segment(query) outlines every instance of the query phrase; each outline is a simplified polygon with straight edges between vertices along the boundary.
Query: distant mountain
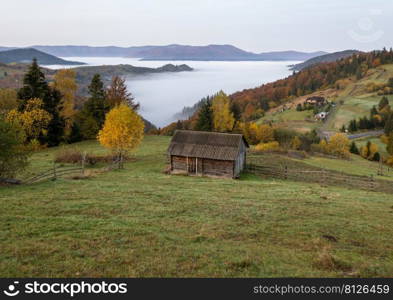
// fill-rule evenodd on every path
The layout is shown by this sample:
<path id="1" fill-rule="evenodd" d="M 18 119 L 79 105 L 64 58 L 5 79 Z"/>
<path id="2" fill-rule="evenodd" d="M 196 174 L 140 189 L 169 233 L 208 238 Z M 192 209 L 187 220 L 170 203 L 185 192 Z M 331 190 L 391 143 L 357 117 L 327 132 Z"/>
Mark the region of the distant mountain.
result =
<path id="1" fill-rule="evenodd" d="M 88 46 L 42 46 L 40 45 L 32 46 L 32 48 L 60 57 L 126 57 L 139 58 L 143 60 L 195 60 L 206 61 L 210 60 L 215 61 L 263 61 L 267 60 L 282 61 L 302 61 L 325 54 L 327 52 L 310 52 L 312 53 L 293 51 L 284 51 L 257 53 L 248 52 L 231 45 L 219 45 L 193 46 L 173 44 L 174 45 L 158 46 L 119 47 L 113 46 L 94 47 Z"/>
<path id="2" fill-rule="evenodd" d="M 170 45 L 168 46 L 154 47 L 141 52 L 142 60 L 195 60 L 234 61 L 282 61 L 286 61 L 295 60 L 302 61 L 319 55 L 326 54 L 326 52 L 315 52 L 309 53 L 292 51 L 269 52 L 257 54 L 240 49 L 231 45 L 219 45 L 197 46 Z"/>
<path id="3" fill-rule="evenodd" d="M 312 58 L 305 61 L 305 62 L 290 66 L 292 70 L 299 71 L 312 66 L 319 63 L 332 62 L 348 57 L 354 54 L 356 54 L 363 53 L 357 50 L 344 50 L 346 51 L 342 51 L 323 55 Z"/>
<path id="4" fill-rule="evenodd" d="M 2 51 L 0 51 L 0 62 L 5 63 L 30 63 L 34 57 L 37 59 L 39 64 L 44 65 L 84 65 L 84 63 L 64 60 L 57 57 L 40 51 L 32 48 L 23 48 L 21 49 L 17 49 Z"/>
<path id="5" fill-rule="evenodd" d="M 312 59 L 312 58 L 327 54 L 327 52 L 320 51 L 307 53 L 308 52 L 290 51 L 280 51 L 276 52 L 271 52 L 261 53 L 258 55 L 261 60 L 277 60 L 284 61 L 282 60 L 293 61 L 302 61 Z"/>

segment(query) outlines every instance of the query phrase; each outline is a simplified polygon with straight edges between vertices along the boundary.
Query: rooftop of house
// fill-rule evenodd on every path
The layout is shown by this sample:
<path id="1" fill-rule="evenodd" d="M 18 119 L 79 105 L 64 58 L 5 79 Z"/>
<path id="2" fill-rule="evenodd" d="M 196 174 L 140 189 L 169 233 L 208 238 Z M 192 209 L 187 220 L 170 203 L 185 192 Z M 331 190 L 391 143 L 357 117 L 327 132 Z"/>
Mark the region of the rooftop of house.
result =
<path id="1" fill-rule="evenodd" d="M 241 144 L 243 141 L 247 148 L 249 146 L 242 134 L 235 134 L 211 132 L 181 130 L 177 130 L 172 138 L 171 142 L 168 149 L 168 153 L 172 155 L 188 157 L 194 157 L 221 160 L 235 160 L 237 157 L 241 148 Z"/>

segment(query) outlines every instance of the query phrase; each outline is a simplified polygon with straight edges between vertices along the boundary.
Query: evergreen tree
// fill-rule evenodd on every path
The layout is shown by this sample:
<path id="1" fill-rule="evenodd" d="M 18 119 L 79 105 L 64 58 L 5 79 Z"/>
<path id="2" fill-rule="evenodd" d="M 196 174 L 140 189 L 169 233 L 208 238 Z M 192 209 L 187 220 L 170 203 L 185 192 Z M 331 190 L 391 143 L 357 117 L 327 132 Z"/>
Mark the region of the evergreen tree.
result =
<path id="1" fill-rule="evenodd" d="M 345 133 L 346 131 L 346 127 L 347 126 L 343 125 L 340 130 L 341 132 Z"/>
<path id="2" fill-rule="evenodd" d="M 393 113 L 390 113 L 388 119 L 387 119 L 385 124 L 384 131 L 386 135 L 390 135 L 391 132 L 393 132 Z"/>
<path id="3" fill-rule="evenodd" d="M 27 101 L 34 98 L 39 98 L 45 102 L 45 98 L 46 98 L 49 91 L 49 87 L 45 79 L 45 75 L 41 70 L 38 64 L 36 59 L 34 58 L 27 72 L 24 76 L 23 82 L 23 86 L 18 92 L 18 98 L 20 101 L 18 107 L 18 111 L 24 111 Z"/>
<path id="4" fill-rule="evenodd" d="M 65 124 L 64 120 L 60 115 L 62 97 L 59 91 L 53 88 L 50 88 L 45 79 L 45 76 L 39 67 L 36 59 L 33 59 L 32 63 L 24 77 L 23 86 L 18 92 L 18 97 L 20 100 L 18 108 L 19 111 L 24 111 L 28 100 L 34 98 L 38 98 L 42 100 L 44 105 L 43 109 L 51 115 L 51 120 L 48 126 L 48 131 L 46 136 L 41 136 L 39 139 L 40 142 L 49 146 L 57 146 L 62 141 L 64 133 L 64 128 Z"/>
<path id="5" fill-rule="evenodd" d="M 358 129 L 356 120 L 351 120 L 349 125 L 348 130 L 351 132 L 356 132 Z"/>
<path id="6" fill-rule="evenodd" d="M 90 98 L 86 102 L 83 107 L 80 118 L 81 122 L 80 126 L 82 131 L 82 135 L 87 138 L 93 138 L 103 126 L 105 119 L 105 115 L 109 110 L 109 106 L 106 99 L 106 94 L 104 89 L 104 85 L 101 79 L 99 74 L 95 74 L 88 88 L 89 90 Z"/>
<path id="7" fill-rule="evenodd" d="M 207 99 L 202 105 L 200 109 L 198 114 L 198 118 L 197 122 L 195 126 L 195 130 L 202 131 L 212 131 L 213 127 L 213 116 L 211 100 Z"/>
<path id="8" fill-rule="evenodd" d="M 350 152 L 354 154 L 359 155 L 359 153 L 360 153 L 358 148 L 355 142 L 352 142 L 350 146 Z"/>
<path id="9" fill-rule="evenodd" d="M 235 118 L 235 122 L 239 121 L 241 117 L 241 111 L 239 105 L 235 102 L 233 100 L 230 106 L 230 109 L 233 114 L 234 118 Z"/>
<path id="10" fill-rule="evenodd" d="M 381 157 L 379 153 L 380 152 L 376 152 L 373 156 L 372 160 L 375 161 L 380 161 Z"/>
<path id="11" fill-rule="evenodd" d="M 387 97 L 385 95 L 380 101 L 378 105 L 378 110 L 380 111 L 388 105 L 389 105 L 389 101 Z"/>

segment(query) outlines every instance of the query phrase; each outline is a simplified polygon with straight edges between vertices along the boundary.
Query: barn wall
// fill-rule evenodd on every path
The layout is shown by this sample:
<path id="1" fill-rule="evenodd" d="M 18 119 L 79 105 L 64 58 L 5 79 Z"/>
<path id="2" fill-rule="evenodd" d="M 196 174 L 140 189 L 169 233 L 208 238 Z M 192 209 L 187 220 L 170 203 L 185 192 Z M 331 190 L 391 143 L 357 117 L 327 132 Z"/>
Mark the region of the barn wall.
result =
<path id="1" fill-rule="evenodd" d="M 209 159 L 203 159 L 202 168 L 203 166 L 203 175 L 221 176 L 233 178 L 234 161 L 213 160 Z"/>
<path id="2" fill-rule="evenodd" d="M 186 157 L 177 156 L 173 156 L 171 157 L 172 163 L 172 170 L 178 170 L 187 171 L 187 162 Z"/>
<path id="3" fill-rule="evenodd" d="M 198 175 L 205 175 L 230 177 L 231 179 L 234 175 L 233 176 L 234 165 L 234 161 L 228 161 L 207 159 L 197 158 L 197 169 Z M 171 161 L 172 165 L 171 166 L 172 171 L 180 171 L 187 172 L 187 158 L 179 156 L 172 156 Z M 196 158 L 189 158 L 189 162 L 190 160 Z"/>
<path id="4" fill-rule="evenodd" d="M 238 177 L 243 170 L 245 166 L 246 160 L 246 153 L 247 149 L 246 145 L 242 141 L 240 148 L 239 154 L 237 158 L 236 157 L 235 166 L 234 177 Z"/>

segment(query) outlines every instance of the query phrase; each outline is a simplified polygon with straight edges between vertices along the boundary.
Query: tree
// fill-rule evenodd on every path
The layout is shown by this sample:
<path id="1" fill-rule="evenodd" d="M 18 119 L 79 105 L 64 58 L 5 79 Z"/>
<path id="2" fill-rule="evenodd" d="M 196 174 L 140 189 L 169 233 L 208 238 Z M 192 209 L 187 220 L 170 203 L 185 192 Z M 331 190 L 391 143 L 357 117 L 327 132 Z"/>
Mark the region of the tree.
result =
<path id="1" fill-rule="evenodd" d="M 256 126 L 256 138 L 259 143 L 266 143 L 270 142 L 274 140 L 274 131 L 272 127 L 266 124 L 261 124 L 263 125 Z"/>
<path id="2" fill-rule="evenodd" d="M 390 113 L 387 119 L 385 124 L 384 131 L 386 135 L 390 135 L 391 132 L 393 132 L 393 113 Z"/>
<path id="3" fill-rule="evenodd" d="M 49 87 L 46 81 L 45 76 L 38 65 L 37 60 L 34 58 L 27 72 L 24 76 L 23 82 L 23 86 L 18 92 L 18 99 L 20 99 L 18 111 L 23 111 L 25 107 L 26 102 L 30 99 L 37 98 L 41 99 L 45 102 L 44 98 L 46 98 L 49 91 Z"/>
<path id="4" fill-rule="evenodd" d="M 331 137 L 327 144 L 327 149 L 329 153 L 340 157 L 344 157 L 345 158 L 349 156 L 349 141 L 348 137 L 344 134 L 340 133 L 337 133 Z"/>
<path id="5" fill-rule="evenodd" d="M 198 113 L 198 118 L 194 129 L 198 131 L 212 131 L 213 129 L 213 118 L 212 105 L 210 99 L 205 99 L 207 100 L 203 103 L 202 103 Z"/>
<path id="6" fill-rule="evenodd" d="M 380 101 L 378 105 L 378 110 L 381 111 L 388 105 L 389 105 L 389 101 L 387 97 L 385 95 Z"/>
<path id="7" fill-rule="evenodd" d="M 364 158 L 370 160 L 374 160 L 375 155 L 378 151 L 378 146 L 375 144 L 368 141 L 366 145 L 362 147 L 361 147 L 360 151 L 360 155 Z"/>
<path id="8" fill-rule="evenodd" d="M 393 88 L 393 77 L 389 78 L 387 86 L 391 88 Z"/>
<path id="9" fill-rule="evenodd" d="M 20 112 L 24 111 L 29 100 L 32 99 L 41 99 L 43 102 L 43 109 L 51 115 L 51 120 L 49 125 L 47 134 L 40 139 L 40 143 L 49 145 L 50 146 L 56 146 L 63 140 L 64 128 L 64 119 L 60 116 L 61 104 L 61 95 L 59 91 L 53 88 L 49 87 L 45 79 L 45 76 L 39 67 L 35 58 L 24 77 L 23 86 L 18 92 L 18 97 L 20 100 L 18 108 Z"/>
<path id="10" fill-rule="evenodd" d="M 356 120 L 351 120 L 349 126 L 348 125 L 348 130 L 351 132 L 355 132 L 359 129 L 358 128 Z"/>
<path id="11" fill-rule="evenodd" d="M 292 139 L 291 144 L 291 148 L 295 150 L 299 150 L 301 146 L 302 143 L 299 137 L 297 136 L 296 136 Z"/>
<path id="12" fill-rule="evenodd" d="M 386 149 L 388 153 L 392 156 L 393 156 L 393 132 L 391 132 L 388 137 L 387 145 Z"/>
<path id="13" fill-rule="evenodd" d="M 47 111 L 43 109 L 43 100 L 37 98 L 26 101 L 24 111 L 20 112 L 15 109 L 10 111 L 7 116 L 7 121 L 15 126 L 19 126 L 24 132 L 26 141 L 29 142 L 35 140 L 39 141 L 44 139 L 48 133 L 48 127 L 51 121 L 52 117 Z"/>
<path id="14" fill-rule="evenodd" d="M 98 138 L 99 142 L 105 147 L 110 149 L 115 154 L 121 165 L 124 156 L 127 152 L 136 148 L 142 141 L 144 130 L 144 124 L 142 119 L 138 114 L 125 104 L 121 104 L 114 108 L 107 114 L 103 129 L 99 131 Z"/>
<path id="15" fill-rule="evenodd" d="M 27 166 L 28 162 L 28 153 L 26 149 L 23 144 L 25 139 L 24 135 L 23 130 L 21 130 L 15 125 L 9 123 L 0 118 L 0 177 L 5 178 L 11 178 L 15 176 L 18 172 L 22 170 Z"/>
<path id="16" fill-rule="evenodd" d="M 89 90 L 90 97 L 85 103 L 80 113 L 77 118 L 80 125 L 82 135 L 86 138 L 95 138 L 98 132 L 102 127 L 104 123 L 105 119 L 105 115 L 109 110 L 109 106 L 107 103 L 103 82 L 102 82 L 99 74 L 95 74 L 88 88 Z"/>
<path id="17" fill-rule="evenodd" d="M 359 155 L 359 150 L 355 142 L 352 142 L 350 146 L 350 150 L 349 151 L 353 154 Z"/>
<path id="18" fill-rule="evenodd" d="M 134 98 L 133 98 L 131 93 L 128 92 L 127 87 L 125 83 L 125 79 L 122 78 L 118 76 L 113 76 L 111 82 L 111 83 L 106 93 L 108 105 L 112 108 L 123 103 L 127 104 L 128 105 L 136 112 L 139 108 L 139 103 L 134 102 Z"/>
<path id="19" fill-rule="evenodd" d="M 230 110 L 230 100 L 228 96 L 221 90 L 213 99 L 212 103 L 213 119 L 213 126 L 215 131 L 222 132 L 229 132 L 233 129 L 235 121 L 233 114 Z"/>
<path id="20" fill-rule="evenodd" d="M 0 89 L 0 117 L 3 116 L 9 112 L 10 110 L 18 108 L 17 93 L 15 90 L 11 89 Z"/>
<path id="21" fill-rule="evenodd" d="M 62 97 L 60 116 L 64 119 L 65 125 L 65 135 L 68 139 L 71 133 L 73 125 L 76 112 L 75 107 L 75 99 L 78 86 L 76 82 L 76 72 L 71 69 L 63 69 L 56 72 L 54 79 L 53 87 L 61 93 Z"/>

